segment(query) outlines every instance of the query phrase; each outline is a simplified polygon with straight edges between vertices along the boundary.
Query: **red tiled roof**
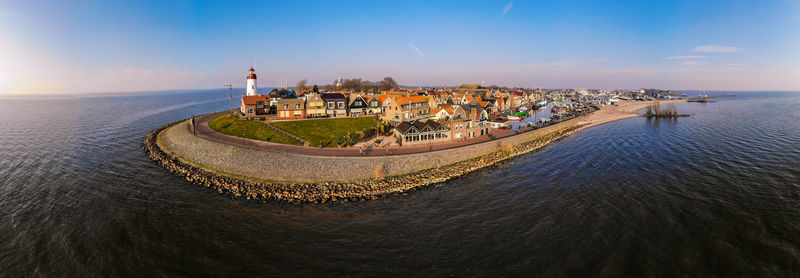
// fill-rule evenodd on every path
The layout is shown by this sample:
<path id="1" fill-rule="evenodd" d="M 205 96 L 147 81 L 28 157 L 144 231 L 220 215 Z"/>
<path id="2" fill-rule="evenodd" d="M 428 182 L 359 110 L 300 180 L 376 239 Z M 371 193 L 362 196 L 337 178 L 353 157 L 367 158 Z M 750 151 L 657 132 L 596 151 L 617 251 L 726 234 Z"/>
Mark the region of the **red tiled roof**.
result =
<path id="1" fill-rule="evenodd" d="M 424 97 L 420 96 L 413 96 L 409 97 L 405 97 L 397 98 L 396 100 L 399 105 L 404 105 L 410 103 L 414 103 L 427 102 L 427 101 Z"/>
<path id="2" fill-rule="evenodd" d="M 262 95 L 264 96 L 242 96 L 242 103 L 244 103 L 246 105 L 255 105 L 260 101 L 269 101 L 269 97 L 266 95 Z"/>
<path id="3" fill-rule="evenodd" d="M 393 97 L 390 95 L 386 94 L 382 94 L 376 97 L 382 104 L 383 102 L 386 98 Z"/>

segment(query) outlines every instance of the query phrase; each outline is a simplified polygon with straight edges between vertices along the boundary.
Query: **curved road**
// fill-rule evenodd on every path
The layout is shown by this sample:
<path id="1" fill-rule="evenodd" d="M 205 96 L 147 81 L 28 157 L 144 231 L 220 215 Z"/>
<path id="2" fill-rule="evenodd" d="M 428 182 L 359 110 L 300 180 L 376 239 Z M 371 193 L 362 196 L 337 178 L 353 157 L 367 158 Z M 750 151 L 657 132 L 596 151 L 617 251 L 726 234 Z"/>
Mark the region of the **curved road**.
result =
<path id="1" fill-rule="evenodd" d="M 208 140 L 269 150 L 297 154 L 324 156 L 380 156 L 421 153 L 455 148 L 490 141 L 534 130 L 534 128 L 527 127 L 523 129 L 515 130 L 493 130 L 494 139 L 486 135 L 470 139 L 456 140 L 442 143 L 415 145 L 399 147 L 370 147 L 365 149 L 357 148 L 323 148 L 300 146 L 274 143 L 263 141 L 243 138 L 219 133 L 211 129 L 208 124 L 210 120 L 222 114 L 226 113 L 226 111 L 223 111 L 199 116 L 196 119 L 197 136 Z"/>

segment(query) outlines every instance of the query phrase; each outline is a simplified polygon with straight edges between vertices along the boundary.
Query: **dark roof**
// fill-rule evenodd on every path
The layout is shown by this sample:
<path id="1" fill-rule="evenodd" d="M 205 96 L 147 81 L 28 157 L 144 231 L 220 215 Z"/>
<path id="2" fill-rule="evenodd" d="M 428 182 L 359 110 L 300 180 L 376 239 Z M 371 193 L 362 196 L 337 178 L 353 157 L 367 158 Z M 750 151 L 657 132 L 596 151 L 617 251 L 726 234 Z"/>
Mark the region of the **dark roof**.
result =
<path id="1" fill-rule="evenodd" d="M 480 110 L 477 112 L 479 112 L 485 109 L 484 108 L 476 103 L 472 102 L 471 102 L 468 104 L 460 105 L 463 110 L 467 113 L 473 108 Z"/>
<path id="2" fill-rule="evenodd" d="M 339 93 L 324 93 L 326 94 L 322 94 L 322 99 L 326 101 L 333 101 L 346 100 L 346 98 L 343 94 Z"/>
<path id="3" fill-rule="evenodd" d="M 396 127 L 394 128 L 399 132 L 404 134 L 408 132 L 408 130 L 413 126 L 408 122 L 402 122 Z"/>
<path id="4" fill-rule="evenodd" d="M 281 90 L 275 89 L 274 89 L 270 91 L 269 96 L 272 98 L 281 98 L 283 99 L 296 98 L 295 92 L 291 90 L 279 89 Z"/>
<path id="5" fill-rule="evenodd" d="M 411 122 L 403 122 L 398 125 L 395 129 L 403 134 L 409 133 L 412 128 L 418 131 L 424 131 L 427 127 L 433 130 L 437 130 L 441 128 L 450 129 L 446 125 L 438 121 L 428 119 L 430 120 L 418 120 Z"/>

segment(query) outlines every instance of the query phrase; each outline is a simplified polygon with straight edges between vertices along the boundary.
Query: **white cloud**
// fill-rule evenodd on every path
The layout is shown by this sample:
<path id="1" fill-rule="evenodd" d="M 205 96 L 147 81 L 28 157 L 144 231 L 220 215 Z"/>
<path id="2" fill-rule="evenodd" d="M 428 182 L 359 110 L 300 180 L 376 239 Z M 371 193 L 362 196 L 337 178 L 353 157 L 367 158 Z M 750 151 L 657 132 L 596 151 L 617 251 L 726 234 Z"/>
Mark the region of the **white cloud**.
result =
<path id="1" fill-rule="evenodd" d="M 680 65 L 693 66 L 707 65 L 707 63 L 696 61 L 685 61 L 680 63 L 682 64 Z"/>
<path id="2" fill-rule="evenodd" d="M 740 63 L 728 63 L 724 65 L 728 67 L 738 67 L 736 68 L 750 67 L 750 64 Z"/>
<path id="3" fill-rule="evenodd" d="M 512 2 L 508 2 L 504 8 L 501 17 L 505 17 L 506 14 L 513 8 L 513 4 Z"/>
<path id="4" fill-rule="evenodd" d="M 412 50 L 416 51 L 418 55 L 422 58 L 426 57 L 424 55 L 419 48 L 418 48 L 413 44 L 411 44 L 409 45 Z"/>
<path id="5" fill-rule="evenodd" d="M 664 58 L 667 59 L 672 60 L 683 59 L 697 59 L 706 58 L 706 56 L 672 56 Z"/>
<path id="6" fill-rule="evenodd" d="M 706 45 L 702 46 L 697 46 L 690 51 L 694 52 L 717 53 L 731 53 L 740 52 L 744 51 L 744 49 L 739 47 L 728 46 L 712 45 Z"/>

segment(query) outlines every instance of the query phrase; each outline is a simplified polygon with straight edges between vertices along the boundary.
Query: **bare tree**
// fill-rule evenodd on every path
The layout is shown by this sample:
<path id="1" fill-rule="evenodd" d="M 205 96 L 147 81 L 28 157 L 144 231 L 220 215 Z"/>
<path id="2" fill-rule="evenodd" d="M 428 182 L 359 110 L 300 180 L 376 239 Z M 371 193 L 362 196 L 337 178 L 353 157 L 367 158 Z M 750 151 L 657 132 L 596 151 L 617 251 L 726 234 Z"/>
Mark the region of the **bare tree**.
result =
<path id="1" fill-rule="evenodd" d="M 298 93 L 304 92 L 307 88 L 307 82 L 309 82 L 305 79 L 304 79 L 297 82 L 296 89 Z"/>
<path id="2" fill-rule="evenodd" d="M 344 79 L 343 82 L 343 89 L 347 90 L 360 91 L 362 88 L 362 81 L 359 77 L 358 79 Z"/>
<path id="3" fill-rule="evenodd" d="M 381 81 L 380 82 L 380 89 L 383 90 L 391 90 L 397 88 L 398 86 L 397 82 L 391 77 L 386 77 Z"/>

